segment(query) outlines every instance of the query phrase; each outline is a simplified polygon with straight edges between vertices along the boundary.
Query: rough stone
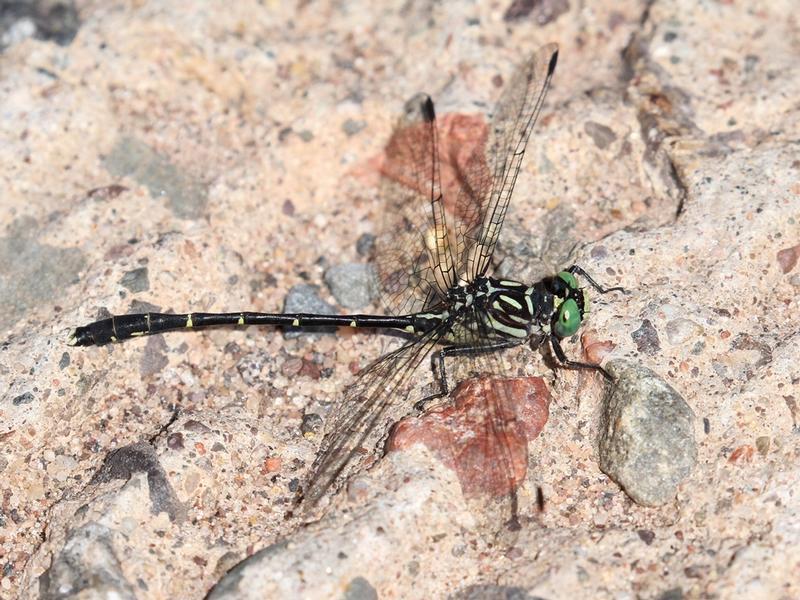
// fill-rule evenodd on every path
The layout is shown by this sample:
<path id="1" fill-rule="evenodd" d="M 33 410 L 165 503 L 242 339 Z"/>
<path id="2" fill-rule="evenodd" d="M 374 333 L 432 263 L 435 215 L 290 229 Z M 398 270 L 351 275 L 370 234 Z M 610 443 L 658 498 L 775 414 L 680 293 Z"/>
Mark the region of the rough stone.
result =
<path id="1" fill-rule="evenodd" d="M 347 309 L 360 309 L 370 304 L 375 296 L 375 277 L 374 270 L 370 265 L 358 263 L 346 263 L 333 266 L 326 270 L 324 277 L 326 283 L 339 304 Z"/>
<path id="2" fill-rule="evenodd" d="M 599 444 L 600 468 L 621 485 L 633 500 L 645 506 L 658 506 L 672 500 L 675 496 L 678 485 L 689 475 L 697 460 L 697 446 L 694 434 L 694 413 L 682 397 L 652 371 L 639 365 L 614 360 L 605 367 L 616 380 L 605 402 L 601 422 L 602 432 Z"/>

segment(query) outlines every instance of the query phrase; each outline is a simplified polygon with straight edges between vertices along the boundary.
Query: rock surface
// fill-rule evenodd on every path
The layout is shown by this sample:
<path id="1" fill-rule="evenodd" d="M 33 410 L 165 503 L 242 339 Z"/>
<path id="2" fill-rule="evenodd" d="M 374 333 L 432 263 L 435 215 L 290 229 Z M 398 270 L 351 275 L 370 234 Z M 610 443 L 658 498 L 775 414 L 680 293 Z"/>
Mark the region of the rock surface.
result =
<path id="1" fill-rule="evenodd" d="M 800 126 L 797 4 L 669 1 L 451 3 L 307 3 L 209 2 L 194 10 L 167 0 L 156 3 L 36 3 L 0 18 L 0 303 L 0 598 L 44 598 L 79 592 L 85 597 L 183 598 L 300 595 L 323 597 L 389 597 L 800 598 L 800 457 L 797 444 L 800 394 Z M 313 284 L 331 305 L 322 275 L 330 265 L 363 262 L 384 215 L 377 193 L 381 153 L 406 99 L 423 90 L 435 98 L 449 167 L 458 165 L 459 123 L 484 131 L 485 116 L 518 61 L 550 40 L 560 43 L 559 67 L 523 164 L 496 255 L 503 274 L 527 280 L 575 261 L 603 284 L 625 286 L 632 294 L 594 295 L 583 338 L 589 355 L 640 363 L 677 391 L 696 415 L 697 463 L 670 503 L 641 507 L 600 470 L 598 448 L 605 383 L 593 373 L 551 369 L 538 353 L 519 349 L 491 359 L 511 376 L 544 377 L 552 398 L 548 422 L 529 447 L 527 476 L 517 492 L 521 527 L 514 548 L 501 550 L 483 542 L 454 472 L 419 445 L 389 454 L 332 498 L 322 520 L 303 528 L 292 504 L 321 443 L 303 415 L 324 419 L 353 375 L 397 341 L 343 330 L 334 335 L 289 337 L 256 328 L 173 333 L 102 348 L 66 347 L 69 330 L 97 318 L 155 306 L 165 311 L 280 310 L 293 286 Z M 433 383 L 426 363 L 418 372 L 420 394 Z M 576 340 L 563 343 L 570 358 L 582 358 Z"/>

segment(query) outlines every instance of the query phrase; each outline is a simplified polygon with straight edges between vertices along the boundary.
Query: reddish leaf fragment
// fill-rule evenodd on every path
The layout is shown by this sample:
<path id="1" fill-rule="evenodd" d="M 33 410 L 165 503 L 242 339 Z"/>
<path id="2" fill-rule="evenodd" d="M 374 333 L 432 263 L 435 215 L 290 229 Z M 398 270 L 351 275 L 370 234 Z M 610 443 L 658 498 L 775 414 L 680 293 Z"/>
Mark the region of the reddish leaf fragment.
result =
<path id="1" fill-rule="evenodd" d="M 430 412 L 418 418 L 407 418 L 397 424 L 388 443 L 388 450 L 401 450 L 418 443 L 424 444 L 448 467 L 456 471 L 465 497 L 489 496 L 496 497 L 509 494 L 515 490 L 525 478 L 528 458 L 527 444 L 538 435 L 548 420 L 550 395 L 541 377 L 518 377 L 514 378 L 476 378 L 461 382 L 453 393 L 453 403 Z"/>

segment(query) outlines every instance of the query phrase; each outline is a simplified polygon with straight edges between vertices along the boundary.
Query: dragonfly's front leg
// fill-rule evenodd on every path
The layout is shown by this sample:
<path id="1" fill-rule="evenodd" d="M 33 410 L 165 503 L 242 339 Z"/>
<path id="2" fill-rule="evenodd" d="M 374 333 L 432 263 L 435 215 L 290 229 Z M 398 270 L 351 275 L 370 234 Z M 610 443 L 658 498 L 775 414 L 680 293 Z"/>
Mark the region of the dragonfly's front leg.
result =
<path id="1" fill-rule="evenodd" d="M 561 364 L 567 368 L 580 369 L 590 369 L 600 372 L 606 380 L 614 382 L 611 376 L 601 365 L 581 362 L 568 359 L 556 336 L 550 336 L 550 340 L 551 346 L 556 357 Z"/>
<path id="2" fill-rule="evenodd" d="M 609 288 L 605 288 L 598 284 L 584 269 L 574 263 L 566 271 L 574 275 L 576 274 L 587 281 L 593 288 L 601 294 L 604 294 L 609 292 L 618 291 L 626 294 L 630 292 L 619 286 Z"/>
<path id="3" fill-rule="evenodd" d="M 449 389 L 445 365 L 445 357 L 449 357 L 471 355 L 486 353 L 514 347 L 524 343 L 524 339 L 518 339 L 504 340 L 487 344 L 479 345 L 451 346 L 447 346 L 436 352 L 431 355 L 431 366 L 435 376 L 438 371 L 439 391 L 424 398 L 415 403 L 414 409 L 420 412 L 424 410 L 425 406 L 432 401 L 448 395 Z"/>

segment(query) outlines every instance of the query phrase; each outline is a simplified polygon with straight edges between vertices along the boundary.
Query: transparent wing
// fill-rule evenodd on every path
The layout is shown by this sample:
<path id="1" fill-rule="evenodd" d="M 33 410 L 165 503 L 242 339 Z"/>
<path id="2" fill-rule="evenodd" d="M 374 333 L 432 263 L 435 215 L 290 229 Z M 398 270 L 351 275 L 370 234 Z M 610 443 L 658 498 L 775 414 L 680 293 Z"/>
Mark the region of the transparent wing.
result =
<path id="1" fill-rule="evenodd" d="M 414 373 L 444 332 L 444 327 L 440 327 L 417 339 L 409 340 L 399 348 L 383 356 L 359 373 L 355 381 L 346 388 L 344 397 L 337 403 L 328 419 L 321 449 L 311 469 L 311 475 L 303 493 L 302 502 L 303 511 L 307 513 L 315 507 L 321 498 L 329 492 L 334 492 L 353 474 L 363 469 L 376 458 L 381 443 L 387 436 L 391 425 L 409 413 L 414 405 L 409 399 L 412 394 L 411 389 L 418 384 Z"/>
<path id="2" fill-rule="evenodd" d="M 382 300 L 388 311 L 394 314 L 406 314 L 421 311 L 445 299 L 449 288 L 457 283 L 451 244 L 452 234 L 448 232 L 442 195 L 437 126 L 433 104 L 429 96 L 419 93 L 406 103 L 403 117 L 398 122 L 385 150 L 385 160 L 381 169 L 383 177 L 381 193 L 386 206 L 383 227 L 376 241 L 375 263 Z"/>
<path id="3" fill-rule="evenodd" d="M 501 358 L 502 351 L 485 350 L 469 357 L 468 366 L 474 379 L 465 381 L 454 393 L 456 407 L 461 403 L 473 404 L 465 422 L 467 444 L 460 449 L 456 464 L 464 497 L 485 539 L 493 543 L 508 547 L 512 546 L 520 528 L 517 490 L 525 479 L 528 462 L 527 439 L 521 421 L 517 418 L 518 388 Z M 478 327 L 467 334 L 463 342 L 477 348 L 485 347 L 492 336 L 476 312 L 469 316 Z"/>
<path id="4" fill-rule="evenodd" d="M 486 273 L 501 230 L 529 137 L 541 110 L 557 62 L 558 48 L 556 44 L 548 44 L 536 50 L 516 71 L 507 85 L 495 109 L 487 143 L 476 148 L 466 166 L 457 204 L 461 219 L 456 227 L 458 276 L 470 281 Z"/>

